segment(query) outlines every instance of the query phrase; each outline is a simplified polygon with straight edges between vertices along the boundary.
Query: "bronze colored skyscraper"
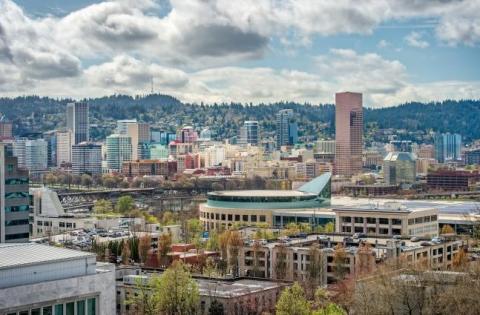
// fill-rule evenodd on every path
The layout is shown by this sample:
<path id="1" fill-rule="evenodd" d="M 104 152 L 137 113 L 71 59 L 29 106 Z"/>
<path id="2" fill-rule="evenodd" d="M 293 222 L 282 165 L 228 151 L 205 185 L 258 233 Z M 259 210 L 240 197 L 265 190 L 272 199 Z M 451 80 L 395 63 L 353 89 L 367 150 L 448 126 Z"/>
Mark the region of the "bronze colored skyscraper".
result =
<path id="1" fill-rule="evenodd" d="M 335 94 L 336 110 L 336 145 L 335 172 L 337 175 L 350 176 L 360 173 L 362 169 L 363 130 L 363 118 L 362 97 L 362 93 L 345 92 Z"/>

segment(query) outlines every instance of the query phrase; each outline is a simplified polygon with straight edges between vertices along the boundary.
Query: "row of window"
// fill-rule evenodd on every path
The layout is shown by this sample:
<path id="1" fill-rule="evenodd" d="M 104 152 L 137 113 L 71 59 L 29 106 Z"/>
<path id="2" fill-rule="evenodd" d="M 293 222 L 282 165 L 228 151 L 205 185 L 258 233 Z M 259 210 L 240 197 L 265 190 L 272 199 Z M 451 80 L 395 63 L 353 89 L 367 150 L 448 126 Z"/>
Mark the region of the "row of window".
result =
<path id="1" fill-rule="evenodd" d="M 8 185 L 24 184 L 28 184 L 29 183 L 29 179 L 27 178 L 10 178 L 5 180 L 5 184 Z"/>
<path id="2" fill-rule="evenodd" d="M 27 219 L 19 219 L 15 220 L 6 220 L 5 222 L 5 226 L 14 226 L 23 225 L 27 225 L 29 224 L 29 220 Z"/>
<path id="3" fill-rule="evenodd" d="M 61 221 L 59 223 L 59 227 L 62 228 L 71 228 L 75 229 L 76 227 L 76 223 L 69 222 L 65 222 Z M 44 226 L 48 227 L 49 226 L 53 226 L 51 221 L 39 221 L 41 220 L 37 221 L 37 226 Z"/>
<path id="4" fill-rule="evenodd" d="M 29 197 L 29 192 L 9 192 L 11 193 L 6 193 L 5 196 L 6 199 L 25 198 Z"/>
<path id="5" fill-rule="evenodd" d="M 22 205 L 18 206 L 9 206 L 5 207 L 5 212 L 22 212 L 29 211 L 29 206 L 27 205 Z"/>
<path id="6" fill-rule="evenodd" d="M 230 221 L 234 221 L 239 222 L 241 221 L 246 222 L 251 221 L 249 222 L 266 222 L 266 216 L 264 215 L 243 215 L 223 214 L 215 213 L 203 212 L 202 216 L 207 219 L 215 220 Z M 250 216 L 250 220 L 249 219 Z"/>
<path id="7" fill-rule="evenodd" d="M 360 223 L 375 224 L 380 223 L 378 224 L 388 225 L 390 224 L 390 220 L 392 225 L 400 225 L 402 224 L 402 220 L 393 218 L 393 219 L 386 218 L 382 218 L 368 217 L 367 218 L 361 217 L 353 217 L 353 222 L 356 223 Z M 352 221 L 352 217 L 342 217 L 341 219 L 343 223 L 351 223 Z"/>
<path id="8" fill-rule="evenodd" d="M 15 312 L 6 313 L 9 315 L 97 315 L 96 297 L 92 298 L 84 299 L 70 302 L 40 307 L 36 307 Z"/>
<path id="9" fill-rule="evenodd" d="M 438 232 L 438 228 L 437 224 L 430 224 L 432 225 L 422 226 L 417 228 L 411 229 L 409 229 L 409 234 L 412 235 L 433 234 L 431 235 L 435 234 L 435 236 Z"/>
<path id="10" fill-rule="evenodd" d="M 386 235 L 390 235 L 390 232 L 388 228 L 378 228 L 378 232 L 375 227 L 367 227 L 367 228 L 356 226 L 353 230 L 351 226 L 342 226 L 342 232 L 349 233 L 364 233 L 372 235 L 370 234 Z M 400 228 L 392 228 L 391 231 L 391 235 L 401 235 L 402 233 Z"/>
<path id="11" fill-rule="evenodd" d="M 437 221 L 437 215 L 434 215 L 430 216 L 420 217 L 409 219 L 408 221 L 408 225 L 420 224 L 424 223 L 433 222 Z"/>
<path id="12" fill-rule="evenodd" d="M 29 237 L 29 233 L 19 233 L 17 234 L 9 234 L 5 235 L 5 239 L 8 240 L 24 239 L 28 239 Z"/>

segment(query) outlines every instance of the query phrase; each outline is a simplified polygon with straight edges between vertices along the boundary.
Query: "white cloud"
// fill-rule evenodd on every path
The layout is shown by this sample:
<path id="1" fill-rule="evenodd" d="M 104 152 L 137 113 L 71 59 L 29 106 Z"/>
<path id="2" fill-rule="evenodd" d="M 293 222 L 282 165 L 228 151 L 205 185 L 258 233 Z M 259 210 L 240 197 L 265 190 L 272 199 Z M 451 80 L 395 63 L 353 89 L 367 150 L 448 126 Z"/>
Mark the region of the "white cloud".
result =
<path id="1" fill-rule="evenodd" d="M 422 34 L 418 32 L 414 31 L 413 31 L 410 33 L 404 38 L 408 45 L 412 47 L 421 48 L 425 48 L 429 47 L 429 43 L 426 41 L 422 39 Z"/>
<path id="2" fill-rule="evenodd" d="M 383 39 L 381 40 L 377 43 L 377 47 L 380 48 L 385 48 L 391 45 L 390 42 L 386 41 L 388 40 Z"/>
<path id="3" fill-rule="evenodd" d="M 327 36 L 341 33 L 369 35 L 380 24 L 390 21 L 406 21 L 418 18 L 428 18 L 436 21 L 435 34 L 441 40 L 453 45 L 459 44 L 476 45 L 480 40 L 480 16 L 479 0 L 366 0 L 360 5 L 354 0 L 323 1 L 303 0 L 245 0 L 241 1 L 221 0 L 170 0 L 171 10 L 160 16 L 156 14 L 161 5 L 153 0 L 129 0 L 107 1 L 85 7 L 62 17 L 29 17 L 12 0 L 0 0 L 0 95 L 13 95 L 32 93 L 42 95 L 84 97 L 116 93 L 132 94 L 149 91 L 152 77 L 157 90 L 174 95 L 185 101 L 210 102 L 217 101 L 265 102 L 285 100 L 317 102 L 331 102 L 336 90 L 356 90 L 366 93 L 369 105 L 390 105 L 422 97 L 421 93 L 433 97 L 440 95 L 451 98 L 463 90 L 466 95 L 475 95 L 477 83 L 453 82 L 456 89 L 439 87 L 444 83 L 416 85 L 411 84 L 405 66 L 397 60 L 389 60 L 372 53 L 361 54 L 352 50 L 332 49 L 329 53 L 315 58 L 316 68 L 306 72 L 293 69 L 274 69 L 266 67 L 243 68 L 235 65 L 246 59 L 260 59 L 269 53 L 271 39 L 276 38 L 288 48 L 295 50 L 298 46 L 309 45 L 316 35 Z M 421 33 L 413 32 L 405 40 L 411 45 L 418 47 L 428 46 Z M 389 41 L 381 40 L 378 44 L 379 48 L 390 46 Z"/>

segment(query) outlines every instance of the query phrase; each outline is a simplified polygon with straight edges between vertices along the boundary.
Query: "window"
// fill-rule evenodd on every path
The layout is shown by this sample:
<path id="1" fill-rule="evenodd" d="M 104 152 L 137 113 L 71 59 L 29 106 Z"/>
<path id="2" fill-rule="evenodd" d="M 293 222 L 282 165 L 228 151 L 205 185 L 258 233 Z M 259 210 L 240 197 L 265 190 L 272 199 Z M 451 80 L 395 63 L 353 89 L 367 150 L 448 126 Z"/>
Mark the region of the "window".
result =
<path id="1" fill-rule="evenodd" d="M 371 217 L 367 218 L 367 223 L 370 224 L 376 224 L 377 221 L 376 218 L 369 218 Z"/>
<path id="2" fill-rule="evenodd" d="M 385 228 L 380 228 L 379 230 L 379 234 L 386 235 L 388 235 L 389 234 L 389 230 Z"/>
<path id="3" fill-rule="evenodd" d="M 226 215 L 225 214 L 221 214 L 221 220 L 224 221 L 226 220 Z"/>
<path id="4" fill-rule="evenodd" d="M 355 223 L 363 223 L 364 221 L 363 217 L 355 217 L 354 219 Z"/>
<path id="5" fill-rule="evenodd" d="M 72 228 L 72 223 L 67 222 L 66 225 L 67 228 Z"/>
<path id="6" fill-rule="evenodd" d="M 423 217 L 418 217 L 420 218 L 415 218 L 415 224 L 419 224 L 423 223 Z"/>
<path id="7" fill-rule="evenodd" d="M 425 218 L 424 216 L 424 222 L 430 222 L 431 218 L 430 216 L 426 216 Z"/>
<path id="8" fill-rule="evenodd" d="M 387 218 L 380 218 L 379 221 L 380 224 L 387 224 L 388 226 L 389 222 L 389 219 Z"/>
<path id="9" fill-rule="evenodd" d="M 73 302 L 68 302 L 70 303 L 66 303 L 66 315 L 74 315 L 75 307 L 74 308 L 75 303 Z"/>
<path id="10" fill-rule="evenodd" d="M 392 224 L 395 225 L 400 225 L 402 224 L 402 220 L 400 219 L 392 219 Z"/>
<path id="11" fill-rule="evenodd" d="M 347 223 L 351 223 L 351 217 L 342 217 L 342 222 Z"/>
<path id="12" fill-rule="evenodd" d="M 262 222 L 266 222 L 266 216 L 264 215 L 260 215 L 259 217 L 259 221 Z"/>
<path id="13" fill-rule="evenodd" d="M 29 220 L 27 219 L 20 219 L 18 220 L 13 220 L 5 221 L 5 225 L 8 226 L 14 226 L 23 225 L 27 225 L 29 224 Z"/>
<path id="14" fill-rule="evenodd" d="M 363 232 L 363 227 L 355 227 L 354 231 L 356 232 L 354 233 L 363 233 L 364 231 Z"/>
<path id="15" fill-rule="evenodd" d="M 87 315 L 96 315 L 96 299 L 94 298 L 90 298 L 89 300 L 88 298 Z"/>
<path id="16" fill-rule="evenodd" d="M 392 229 L 392 234 L 395 235 L 401 235 L 401 229 Z"/>
<path id="17" fill-rule="evenodd" d="M 53 311 L 52 306 L 45 306 L 47 307 L 43 307 L 43 311 L 42 315 L 53 315 Z"/>
<path id="18" fill-rule="evenodd" d="M 85 315 L 85 301 L 81 300 L 83 301 L 77 301 L 77 311 L 76 315 Z"/>
<path id="19" fill-rule="evenodd" d="M 437 215 L 433 215 L 432 217 L 431 215 L 431 221 L 437 221 Z"/>
<path id="20" fill-rule="evenodd" d="M 351 231 L 351 227 L 349 226 L 343 226 L 342 228 L 342 232 L 350 233 Z"/>
<path id="21" fill-rule="evenodd" d="M 228 221 L 232 221 L 232 214 L 228 214 Z"/>
<path id="22" fill-rule="evenodd" d="M 13 234 L 7 235 L 6 234 L 5 239 L 8 240 L 23 239 L 24 238 L 28 239 L 29 237 L 29 233 L 22 233 L 18 234 Z"/>
<path id="23" fill-rule="evenodd" d="M 240 221 L 240 215 L 235 215 L 235 221 Z"/>
<path id="24" fill-rule="evenodd" d="M 15 206 L 5 207 L 5 211 L 8 212 L 20 212 L 29 211 L 29 206 L 27 205 L 22 205 L 20 206 Z"/>
<path id="25" fill-rule="evenodd" d="M 257 222 L 257 216 L 255 215 L 251 215 L 251 222 Z"/>
<path id="26" fill-rule="evenodd" d="M 243 215 L 242 218 L 243 221 L 248 222 L 248 215 Z"/>
<path id="27" fill-rule="evenodd" d="M 218 220 L 219 220 L 220 217 L 218 213 L 215 214 L 215 219 Z"/>
<path id="28" fill-rule="evenodd" d="M 59 222 L 59 227 L 63 227 L 61 228 L 65 227 L 65 223 L 63 222 Z"/>
<path id="29" fill-rule="evenodd" d="M 41 315 L 40 312 L 40 308 L 35 308 L 37 309 L 32 309 L 30 314 L 33 315 Z"/>
<path id="30" fill-rule="evenodd" d="M 55 315 L 63 315 L 63 306 L 65 305 L 61 304 L 57 304 L 56 306 L 55 304 Z"/>
<path id="31" fill-rule="evenodd" d="M 408 219 L 408 225 L 413 225 L 415 221 L 413 220 L 415 219 Z"/>

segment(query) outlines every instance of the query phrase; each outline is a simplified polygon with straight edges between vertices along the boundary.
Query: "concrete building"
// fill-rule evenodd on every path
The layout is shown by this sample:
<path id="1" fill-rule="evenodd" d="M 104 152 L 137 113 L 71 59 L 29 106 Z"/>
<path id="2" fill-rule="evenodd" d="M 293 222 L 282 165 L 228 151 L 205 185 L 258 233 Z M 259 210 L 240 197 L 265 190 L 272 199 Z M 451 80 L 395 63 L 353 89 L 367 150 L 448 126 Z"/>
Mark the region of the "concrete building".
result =
<path id="1" fill-rule="evenodd" d="M 336 110 L 335 124 L 336 130 L 335 174 L 348 177 L 361 173 L 362 169 L 363 132 L 363 114 L 362 93 L 344 92 L 335 94 Z"/>
<path id="2" fill-rule="evenodd" d="M 240 129 L 240 136 L 239 143 L 242 144 L 248 144 L 257 146 L 259 143 L 259 125 L 258 121 L 245 121 L 243 126 Z"/>
<path id="3" fill-rule="evenodd" d="M 0 244 L 0 314 L 16 315 L 39 314 L 98 315 L 115 315 L 115 267 L 110 264 L 97 263 L 95 254 L 31 243 L 23 244 Z"/>
<path id="4" fill-rule="evenodd" d="M 179 135 L 177 138 L 181 143 L 193 143 L 198 140 L 198 135 L 197 133 L 192 126 L 185 126 L 180 130 Z"/>
<path id="5" fill-rule="evenodd" d="M 87 103 L 76 102 L 67 104 L 67 129 L 72 130 L 72 144 L 77 144 L 81 142 L 89 141 L 89 107 Z"/>
<path id="6" fill-rule="evenodd" d="M 277 151 L 283 146 L 295 145 L 298 141 L 298 126 L 294 118 L 294 113 L 292 109 L 284 109 L 279 111 L 276 115 L 276 137 Z"/>
<path id="7" fill-rule="evenodd" d="M 477 184 L 480 180 L 480 173 L 477 171 L 465 171 L 459 170 L 439 169 L 434 171 L 429 171 L 427 174 L 427 184 L 428 188 L 432 189 L 450 191 L 463 191 L 472 190 Z"/>
<path id="8" fill-rule="evenodd" d="M 461 155 L 462 139 L 461 135 L 457 134 L 443 133 L 437 133 L 434 138 L 435 148 L 435 157 L 439 163 L 444 163 L 450 161 L 457 161 L 461 160 Z"/>
<path id="9" fill-rule="evenodd" d="M 93 175 L 97 175 L 102 173 L 102 160 L 101 145 L 87 142 L 83 142 L 72 146 L 72 170 L 73 174 L 77 175 L 86 174 Z"/>
<path id="10" fill-rule="evenodd" d="M 42 139 L 38 139 L 36 140 L 27 140 L 25 143 L 25 166 L 30 172 L 41 171 L 48 169 L 48 146 L 46 141 Z"/>
<path id="11" fill-rule="evenodd" d="M 128 135 L 128 126 L 132 124 L 136 124 L 138 120 L 134 119 L 126 119 L 124 120 L 118 120 L 117 122 L 116 133 L 122 135 Z"/>
<path id="12" fill-rule="evenodd" d="M 384 173 L 385 183 L 389 185 L 413 185 L 416 181 L 416 157 L 412 153 L 404 152 L 389 152 L 383 161 L 384 165 L 383 167 Z"/>
<path id="13" fill-rule="evenodd" d="M 480 165 L 480 149 L 474 149 L 470 150 L 466 150 L 464 153 L 465 159 L 465 164 L 468 165 Z"/>
<path id="14" fill-rule="evenodd" d="M 109 170 L 116 171 L 121 171 L 123 162 L 132 160 L 132 148 L 131 139 L 129 136 L 116 134 L 112 134 L 106 138 L 107 154 L 107 166 Z"/>
<path id="15" fill-rule="evenodd" d="M 209 309 L 212 302 L 216 301 L 223 304 L 224 314 L 240 315 L 241 314 L 257 314 L 274 313 L 276 302 L 279 297 L 281 292 L 288 284 L 282 282 L 242 279 L 232 280 L 216 279 L 194 278 L 198 284 L 200 299 L 196 314 L 205 315 L 209 314 Z M 117 314 L 124 315 L 139 314 L 132 306 L 125 305 L 125 301 L 131 296 L 136 293 L 136 285 L 138 282 L 147 283 L 150 277 L 157 274 L 150 272 L 142 272 L 137 267 L 117 271 Z"/>
<path id="16" fill-rule="evenodd" d="M 155 160 L 167 160 L 169 156 L 169 151 L 168 146 L 160 144 L 161 143 L 152 143 L 150 146 L 150 159 Z"/>
<path id="17" fill-rule="evenodd" d="M 330 205 L 330 182 L 331 174 L 327 173 L 307 183 L 296 190 L 270 190 L 238 191 L 224 191 L 212 192 L 208 194 L 206 203 L 200 205 L 200 219 L 206 230 L 223 229 L 233 226 L 234 224 L 247 225 L 255 225 L 258 223 L 265 223 L 271 226 L 282 227 L 288 223 L 295 222 L 309 223 L 313 225 L 324 224 L 329 221 L 329 216 L 323 216 L 320 208 Z"/>
<path id="18" fill-rule="evenodd" d="M 177 161 L 157 160 L 137 160 L 135 161 L 127 161 L 123 162 L 122 167 L 122 174 L 128 177 L 147 176 L 162 176 L 166 178 L 170 177 L 177 173 Z"/>
<path id="19" fill-rule="evenodd" d="M 142 153 L 142 146 L 145 144 L 150 142 L 151 135 L 150 134 L 150 125 L 146 123 L 129 123 L 127 126 L 127 136 L 131 137 L 132 155 L 132 160 L 136 160 L 144 157 L 138 155 Z"/>
<path id="20" fill-rule="evenodd" d="M 344 233 L 360 233 L 377 236 L 421 236 L 432 237 L 438 235 L 438 209 L 429 205 L 413 206 L 406 205 L 399 202 L 391 201 L 374 204 L 369 203 L 359 204 L 352 206 L 335 206 L 331 209 L 335 214 L 336 231 Z"/>
<path id="21" fill-rule="evenodd" d="M 10 155 L 4 144 L 0 144 L 0 243 L 9 242 L 21 242 L 28 241 L 29 237 L 29 198 L 28 194 L 29 184 L 28 170 L 22 170 L 18 168 L 17 158 Z"/>
<path id="22" fill-rule="evenodd" d="M 65 130 L 58 130 L 56 133 L 56 158 L 57 162 L 56 166 L 67 165 L 71 164 L 72 160 L 72 147 L 74 139 L 73 136 L 73 132 L 67 129 Z"/>
<path id="23" fill-rule="evenodd" d="M 4 119 L 4 117 L 3 116 L 0 120 L 0 140 L 8 139 L 12 139 L 13 137 L 13 123 Z"/>
<path id="24" fill-rule="evenodd" d="M 315 147 L 314 148 L 316 153 L 331 154 L 335 154 L 336 144 L 335 140 L 320 140 L 315 143 Z"/>

